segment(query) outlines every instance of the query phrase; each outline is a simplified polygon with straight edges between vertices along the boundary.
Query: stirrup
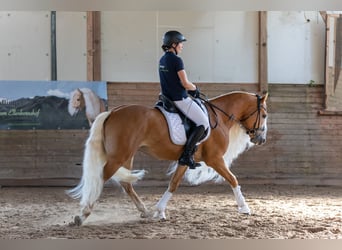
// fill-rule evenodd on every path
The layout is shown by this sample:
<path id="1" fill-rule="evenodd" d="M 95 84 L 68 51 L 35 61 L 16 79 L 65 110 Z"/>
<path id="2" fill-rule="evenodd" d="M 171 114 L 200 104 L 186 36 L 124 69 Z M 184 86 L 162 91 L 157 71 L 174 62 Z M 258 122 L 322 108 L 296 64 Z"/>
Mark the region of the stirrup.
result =
<path id="1" fill-rule="evenodd" d="M 178 164 L 181 165 L 185 165 L 189 167 L 189 169 L 195 169 L 197 167 L 201 166 L 201 164 L 196 162 L 192 159 L 191 158 L 187 160 L 185 160 L 180 158 L 178 161 Z"/>
<path id="2" fill-rule="evenodd" d="M 188 165 L 189 169 L 196 169 L 196 168 L 201 166 L 201 164 L 197 162 L 193 162 L 195 163 L 191 165 Z"/>

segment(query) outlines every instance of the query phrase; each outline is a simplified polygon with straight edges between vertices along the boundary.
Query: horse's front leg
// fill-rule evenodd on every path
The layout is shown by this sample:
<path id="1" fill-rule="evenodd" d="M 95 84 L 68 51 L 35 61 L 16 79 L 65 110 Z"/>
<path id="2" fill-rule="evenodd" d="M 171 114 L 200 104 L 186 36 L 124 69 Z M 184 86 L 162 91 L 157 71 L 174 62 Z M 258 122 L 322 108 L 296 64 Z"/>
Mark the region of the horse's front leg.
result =
<path id="1" fill-rule="evenodd" d="M 239 185 L 236 177 L 235 176 L 229 169 L 226 165 L 223 159 L 224 158 L 221 158 L 214 161 L 207 162 L 208 165 L 213 167 L 216 171 L 219 174 L 227 181 L 228 181 L 232 188 L 238 207 L 238 212 L 244 214 L 250 214 L 250 209 L 247 203 L 246 202 L 244 197 L 241 191 L 241 187 Z"/>
<path id="2" fill-rule="evenodd" d="M 172 195 L 177 189 L 187 169 L 187 166 L 179 165 L 178 166 L 171 179 L 168 188 L 159 201 L 156 205 L 156 210 L 153 217 L 162 220 L 166 220 L 165 209 L 166 211 L 167 204 L 170 199 L 171 199 Z"/>
<path id="3" fill-rule="evenodd" d="M 251 211 L 247 203 L 246 202 L 244 197 L 241 191 L 241 187 L 239 185 L 234 188 L 232 186 L 233 191 L 238 207 L 238 212 L 244 214 L 250 215 L 251 213 Z"/>

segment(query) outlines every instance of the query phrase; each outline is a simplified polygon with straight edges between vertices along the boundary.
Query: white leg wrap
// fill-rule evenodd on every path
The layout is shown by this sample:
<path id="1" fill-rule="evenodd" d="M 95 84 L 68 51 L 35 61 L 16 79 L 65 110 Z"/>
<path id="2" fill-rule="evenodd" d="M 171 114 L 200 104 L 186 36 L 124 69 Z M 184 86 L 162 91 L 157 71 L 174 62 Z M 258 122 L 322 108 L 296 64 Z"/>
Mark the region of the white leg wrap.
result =
<path id="1" fill-rule="evenodd" d="M 168 201 L 171 199 L 172 195 L 172 193 L 167 190 L 163 195 L 162 197 L 156 205 L 156 211 L 154 215 L 154 218 L 162 219 L 166 219 L 165 211 L 167 206 Z"/>
<path id="2" fill-rule="evenodd" d="M 236 201 L 237 201 L 238 208 L 238 212 L 241 213 L 246 214 L 250 214 L 250 209 L 247 204 L 243 195 L 242 196 L 241 187 L 239 186 L 235 187 L 237 188 L 232 188 L 235 196 Z"/>

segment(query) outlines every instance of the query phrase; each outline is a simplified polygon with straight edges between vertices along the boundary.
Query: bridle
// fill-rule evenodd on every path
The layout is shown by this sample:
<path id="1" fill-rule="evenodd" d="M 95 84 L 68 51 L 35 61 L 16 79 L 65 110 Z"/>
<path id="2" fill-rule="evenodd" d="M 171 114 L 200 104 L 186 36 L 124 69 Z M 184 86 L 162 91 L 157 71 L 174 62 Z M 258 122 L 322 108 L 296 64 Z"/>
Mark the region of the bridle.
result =
<path id="1" fill-rule="evenodd" d="M 262 106 L 261 100 L 262 98 L 258 95 L 256 93 L 257 101 L 257 109 L 245 117 L 239 120 L 235 118 L 234 114 L 229 114 L 227 113 L 219 107 L 211 103 L 206 97 L 206 96 L 201 93 L 201 95 L 200 99 L 208 105 L 212 111 L 215 117 L 215 123 L 216 124 L 212 125 L 209 115 L 209 122 L 212 129 L 216 128 L 218 124 L 218 117 L 216 112 L 215 109 L 218 110 L 231 120 L 237 123 L 246 130 L 246 133 L 250 136 L 255 136 L 258 131 L 263 131 L 264 129 L 265 128 L 260 128 L 261 114 L 261 109 L 267 111 L 263 104 Z M 252 128 L 246 128 L 242 123 L 246 121 L 256 113 L 257 111 L 257 116 Z"/>

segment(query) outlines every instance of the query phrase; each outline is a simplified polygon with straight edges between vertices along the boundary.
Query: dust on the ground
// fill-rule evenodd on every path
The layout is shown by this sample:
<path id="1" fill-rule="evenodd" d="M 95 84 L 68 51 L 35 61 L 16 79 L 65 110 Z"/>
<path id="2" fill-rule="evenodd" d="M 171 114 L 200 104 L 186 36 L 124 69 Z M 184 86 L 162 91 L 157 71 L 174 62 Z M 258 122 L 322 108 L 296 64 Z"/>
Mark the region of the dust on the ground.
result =
<path id="1" fill-rule="evenodd" d="M 235 239 L 269 239 L 273 238 L 282 239 L 342 239 L 342 187 L 293 186 L 283 185 L 242 185 L 242 191 L 252 211 L 250 216 L 238 214 L 235 200 L 231 188 L 227 185 L 208 184 L 199 186 L 181 186 L 173 196 L 168 205 L 167 213 L 168 219 L 164 221 L 140 218 L 140 214 L 128 196 L 118 187 L 106 187 L 92 213 L 82 226 L 78 227 L 68 225 L 80 211 L 78 200 L 73 200 L 65 194 L 66 188 L 46 187 L 4 187 L 0 189 L 0 239 L 42 239 L 51 238 L 90 239 Z M 136 190 L 148 208 L 152 210 L 166 189 L 164 186 L 136 186 Z"/>

